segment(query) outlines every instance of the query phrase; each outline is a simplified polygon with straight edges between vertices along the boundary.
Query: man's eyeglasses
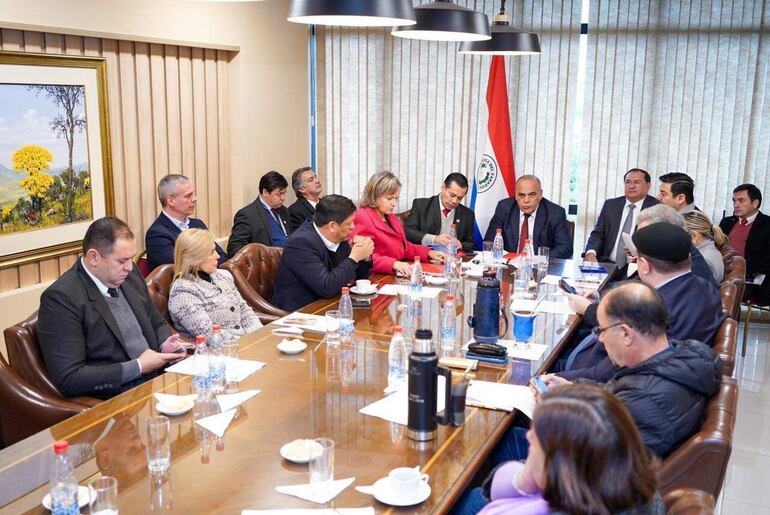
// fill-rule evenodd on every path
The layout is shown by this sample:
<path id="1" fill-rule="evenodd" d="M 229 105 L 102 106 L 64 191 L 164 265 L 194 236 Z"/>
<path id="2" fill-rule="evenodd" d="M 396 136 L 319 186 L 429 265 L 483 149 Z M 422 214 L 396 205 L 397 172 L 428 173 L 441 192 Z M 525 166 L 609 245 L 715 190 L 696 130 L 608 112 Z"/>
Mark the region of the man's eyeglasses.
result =
<path id="1" fill-rule="evenodd" d="M 643 184 L 645 183 L 643 181 L 635 180 L 634 181 L 630 180 L 626 180 L 625 183 L 625 185 L 632 185 L 639 186 Z"/>
<path id="2" fill-rule="evenodd" d="M 602 332 L 607 331 L 607 330 L 625 323 L 626 322 L 619 322 L 614 324 L 613 324 L 603 328 L 598 326 L 595 326 L 592 330 L 593 335 L 598 339 Z"/>

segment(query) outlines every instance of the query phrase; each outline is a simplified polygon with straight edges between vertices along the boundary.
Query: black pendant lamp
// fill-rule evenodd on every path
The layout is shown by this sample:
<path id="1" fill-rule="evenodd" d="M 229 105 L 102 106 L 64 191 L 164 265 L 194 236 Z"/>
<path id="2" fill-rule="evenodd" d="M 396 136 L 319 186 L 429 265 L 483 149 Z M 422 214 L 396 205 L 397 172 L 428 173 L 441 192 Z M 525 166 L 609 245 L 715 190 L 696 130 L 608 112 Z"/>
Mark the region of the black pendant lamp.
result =
<path id="1" fill-rule="evenodd" d="M 412 39 L 438 41 L 480 41 L 490 39 L 490 34 L 488 17 L 483 13 L 457 5 L 448 0 L 439 0 L 427 4 L 418 6 L 414 8 L 417 24 L 409 26 L 397 27 L 390 33 L 394 36 Z"/>
<path id="2" fill-rule="evenodd" d="M 505 13 L 505 0 L 502 0 L 499 14 L 495 16 L 491 30 L 492 39 L 484 41 L 463 42 L 458 53 L 474 55 L 535 55 L 541 53 L 539 38 L 537 34 L 528 32 L 518 31 L 510 26 L 508 17 Z"/>
<path id="3" fill-rule="evenodd" d="M 377 27 L 383 27 L 415 24 L 415 13 L 411 0 L 292 0 L 287 20 L 291 22 L 307 24 L 346 26 Z"/>

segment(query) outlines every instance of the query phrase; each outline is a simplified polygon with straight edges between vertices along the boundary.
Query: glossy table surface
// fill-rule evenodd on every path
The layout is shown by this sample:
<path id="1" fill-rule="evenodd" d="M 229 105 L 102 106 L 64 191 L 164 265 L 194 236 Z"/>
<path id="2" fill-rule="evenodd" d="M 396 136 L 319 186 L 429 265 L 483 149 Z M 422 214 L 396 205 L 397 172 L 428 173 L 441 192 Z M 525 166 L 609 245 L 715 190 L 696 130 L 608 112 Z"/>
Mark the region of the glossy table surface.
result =
<path id="1" fill-rule="evenodd" d="M 355 308 L 356 332 L 352 341 L 328 350 L 319 333 L 304 332 L 308 349 L 297 355 L 282 355 L 275 347 L 284 337 L 272 334 L 273 324 L 240 339 L 240 358 L 266 362 L 266 366 L 237 385 L 240 391 L 258 389 L 262 392 L 241 405 L 222 439 L 193 423 L 196 417 L 217 413 L 216 402 L 197 402 L 192 412 L 171 419 L 172 469 L 162 477 L 148 475 L 145 454 L 145 419 L 157 413 L 153 393 L 191 394 L 191 377 L 167 373 L 0 452 L 0 513 L 44 512 L 39 500 L 45 495 L 53 440 L 68 439 L 76 459 L 76 478 L 85 484 L 100 474 L 118 477 L 121 513 L 145 513 L 156 510 L 177 513 L 240 513 L 242 509 L 319 508 L 317 504 L 276 492 L 275 486 L 308 483 L 308 466 L 290 463 L 279 457 L 280 446 L 296 438 L 328 437 L 335 441 L 335 479 L 355 477 L 355 482 L 326 506 L 340 508 L 374 506 L 378 512 L 399 511 L 414 513 L 445 512 L 450 508 L 513 418 L 508 413 L 467 406 L 464 427 L 439 426 L 438 437 L 430 443 L 417 443 L 407 438 L 404 426 L 358 413 L 361 408 L 381 398 L 387 382 L 387 349 L 392 329 L 401 315 L 398 296 L 377 295 L 369 308 Z M 539 362 L 509 360 L 507 367 L 481 366 L 474 375 L 477 379 L 525 384 L 533 374 L 546 370 L 580 319 L 576 315 L 541 314 L 537 316 L 533 341 L 548 344 L 548 349 Z M 418 466 L 430 476 L 431 498 L 410 508 L 392 508 L 356 491 L 353 486 L 370 485 L 397 466 Z M 467 341 L 473 333 L 463 322 L 471 312 L 477 280 L 467 277 L 449 287 L 458 299 L 458 341 Z M 424 324 L 436 332 L 442 294 L 424 303 Z M 336 307 L 337 299 L 316 301 L 301 311 L 319 314 Z M 572 262 L 553 260 L 548 273 L 573 277 Z M 501 272 L 503 297 L 510 295 L 510 273 Z M 380 275 L 372 278 L 380 284 L 393 283 L 394 277 Z M 555 286 L 541 285 L 540 295 L 555 292 Z"/>

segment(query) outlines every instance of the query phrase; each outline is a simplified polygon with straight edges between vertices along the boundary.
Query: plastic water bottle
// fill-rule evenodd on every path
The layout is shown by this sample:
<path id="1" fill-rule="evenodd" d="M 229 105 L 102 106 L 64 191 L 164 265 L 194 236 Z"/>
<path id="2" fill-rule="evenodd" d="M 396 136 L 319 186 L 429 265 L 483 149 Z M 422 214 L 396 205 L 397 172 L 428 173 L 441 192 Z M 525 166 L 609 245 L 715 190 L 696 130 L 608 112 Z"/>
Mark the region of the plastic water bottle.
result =
<path id="1" fill-rule="evenodd" d="M 51 500 L 52 514 L 57 515 L 76 515 L 80 514 L 78 500 L 78 485 L 73 473 L 73 468 L 67 454 L 68 448 L 68 443 L 65 439 L 54 443 L 54 458 L 50 475 L 50 496 Z"/>
<path id="2" fill-rule="evenodd" d="M 407 357 L 405 342 L 403 335 L 403 330 L 401 326 L 395 326 L 393 329 L 393 335 L 389 346 L 388 355 L 388 384 L 391 385 L 398 382 L 404 382 L 406 377 Z"/>
<path id="3" fill-rule="evenodd" d="M 194 389 L 199 398 L 203 400 L 209 398 L 211 394 L 211 381 L 210 354 L 206 342 L 206 338 L 203 334 L 196 336 L 196 349 L 193 358 L 193 372 L 194 370 L 193 383 Z"/>
<path id="4" fill-rule="evenodd" d="M 354 330 L 354 323 L 352 303 L 348 287 L 343 287 L 341 290 L 341 297 L 339 302 L 340 324 L 340 337 L 344 340 L 348 340 L 352 337 Z"/>
<path id="5" fill-rule="evenodd" d="M 448 294 L 445 299 L 445 303 L 441 309 L 440 324 L 440 346 L 443 351 L 454 351 L 456 340 L 456 314 L 455 310 L 454 295 Z"/>
<path id="6" fill-rule="evenodd" d="M 526 272 L 528 282 L 532 275 L 532 265 L 534 253 L 532 244 L 530 239 L 526 239 L 522 251 L 521 262 L 522 266 Z"/>
<path id="7" fill-rule="evenodd" d="M 219 394 L 224 392 L 225 386 L 225 369 L 224 342 L 221 333 L 221 327 L 217 324 L 212 324 L 212 332 L 208 342 L 210 357 L 211 390 L 214 395 Z"/>
<path id="8" fill-rule="evenodd" d="M 410 279 L 410 294 L 413 298 L 420 297 L 422 292 L 423 278 L 423 274 L 419 256 L 415 256 Z"/>
<path id="9" fill-rule="evenodd" d="M 504 242 L 501 228 L 496 228 L 496 234 L 493 241 L 492 254 L 494 264 L 500 264 L 503 262 L 504 246 Z"/>
<path id="10" fill-rule="evenodd" d="M 456 224 L 451 224 L 449 236 L 450 236 L 450 242 L 447 246 L 448 254 L 451 256 L 456 256 L 458 251 L 458 242 L 457 237 Z"/>
<path id="11" fill-rule="evenodd" d="M 452 280 L 454 275 L 455 259 L 458 252 L 458 248 L 456 234 L 456 225 L 452 223 L 450 231 L 450 242 L 447 246 L 447 254 L 444 261 L 444 277 L 448 280 Z"/>

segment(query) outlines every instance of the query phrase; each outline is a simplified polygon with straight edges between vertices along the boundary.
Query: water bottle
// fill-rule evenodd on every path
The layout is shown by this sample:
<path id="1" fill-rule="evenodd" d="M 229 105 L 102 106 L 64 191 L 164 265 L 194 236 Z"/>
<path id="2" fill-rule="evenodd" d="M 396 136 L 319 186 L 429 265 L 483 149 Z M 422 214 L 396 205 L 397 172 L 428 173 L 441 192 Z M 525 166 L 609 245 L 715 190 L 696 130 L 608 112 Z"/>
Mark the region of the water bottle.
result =
<path id="1" fill-rule="evenodd" d="M 224 392 L 225 386 L 225 369 L 224 342 L 221 333 L 221 326 L 213 323 L 211 336 L 208 341 L 210 356 L 211 392 L 216 395 Z"/>
<path id="2" fill-rule="evenodd" d="M 450 281 L 453 279 L 454 275 L 455 260 L 458 250 L 456 235 L 456 225 L 452 223 L 450 231 L 450 242 L 447 246 L 447 253 L 444 262 L 444 278 Z"/>
<path id="3" fill-rule="evenodd" d="M 440 346 L 443 351 L 454 351 L 456 340 L 456 314 L 455 310 L 454 295 L 448 294 L 445 299 L 445 302 L 441 310 L 440 323 Z"/>
<path id="4" fill-rule="evenodd" d="M 398 382 L 404 382 L 406 377 L 407 355 L 405 341 L 403 335 L 403 330 L 401 326 L 395 326 L 393 329 L 393 335 L 389 345 L 388 356 L 388 384 L 391 385 Z"/>
<path id="5" fill-rule="evenodd" d="M 420 297 L 422 292 L 423 278 L 423 274 L 419 256 L 415 256 L 410 279 L 410 294 L 413 298 Z"/>
<path id="6" fill-rule="evenodd" d="M 504 246 L 504 242 L 501 228 L 496 228 L 496 234 L 493 241 L 492 254 L 494 264 L 500 264 L 503 262 Z"/>
<path id="7" fill-rule="evenodd" d="M 457 237 L 456 224 L 452 224 L 450 228 L 450 232 L 449 234 L 450 238 L 450 242 L 447 246 L 448 254 L 451 256 L 456 256 L 458 249 L 458 242 Z"/>
<path id="8" fill-rule="evenodd" d="M 65 439 L 54 443 L 54 458 L 50 475 L 50 485 L 51 513 L 55 515 L 79 515 L 78 492 L 78 485 L 73 473 L 73 467 L 67 455 L 68 447 L 68 443 Z"/>
<path id="9" fill-rule="evenodd" d="M 343 287 L 341 290 L 341 297 L 339 303 L 340 325 L 340 336 L 342 340 L 347 340 L 351 339 L 354 331 L 354 323 L 352 303 L 348 287 Z"/>
<path id="10" fill-rule="evenodd" d="M 196 349 L 193 358 L 193 369 L 194 373 L 193 380 L 193 384 L 195 392 L 200 399 L 206 399 L 210 397 L 211 393 L 211 381 L 210 356 L 208 348 L 206 344 L 206 338 L 203 334 L 196 336 Z"/>
<path id="11" fill-rule="evenodd" d="M 532 277 L 532 265 L 534 253 L 532 243 L 530 239 L 526 239 L 522 251 L 521 263 L 526 273 L 527 281 Z"/>

